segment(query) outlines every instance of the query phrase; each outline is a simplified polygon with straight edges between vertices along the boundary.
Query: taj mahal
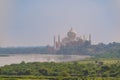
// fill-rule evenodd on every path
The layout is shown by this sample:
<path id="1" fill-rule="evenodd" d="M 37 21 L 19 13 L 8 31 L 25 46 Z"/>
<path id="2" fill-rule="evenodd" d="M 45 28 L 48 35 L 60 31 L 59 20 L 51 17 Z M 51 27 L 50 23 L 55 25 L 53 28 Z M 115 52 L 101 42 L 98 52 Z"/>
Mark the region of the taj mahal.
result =
<path id="1" fill-rule="evenodd" d="M 56 38 L 56 36 L 54 36 L 54 41 L 53 39 L 54 44 L 54 48 L 55 50 L 59 50 L 61 47 L 68 46 L 74 46 L 78 45 L 76 46 L 84 45 L 87 41 L 87 43 L 91 44 L 91 35 L 90 34 L 86 37 L 85 35 L 81 36 L 83 35 L 78 35 L 76 31 L 72 28 L 67 32 L 67 33 L 66 37 L 65 37 L 61 39 L 59 34 Z"/>

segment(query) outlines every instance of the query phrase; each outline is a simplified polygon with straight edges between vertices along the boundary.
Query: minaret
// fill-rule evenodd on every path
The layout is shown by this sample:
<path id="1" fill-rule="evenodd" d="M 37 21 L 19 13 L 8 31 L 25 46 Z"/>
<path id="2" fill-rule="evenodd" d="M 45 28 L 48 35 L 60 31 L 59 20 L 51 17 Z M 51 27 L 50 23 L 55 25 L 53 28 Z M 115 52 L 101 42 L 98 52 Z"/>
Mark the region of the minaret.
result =
<path id="1" fill-rule="evenodd" d="M 83 35 L 83 41 L 87 40 L 85 39 L 85 35 Z"/>
<path id="2" fill-rule="evenodd" d="M 91 45 L 91 34 L 89 34 L 89 41 Z"/>
<path id="3" fill-rule="evenodd" d="M 56 37 L 54 35 L 54 41 L 53 39 L 54 45 L 54 49 L 56 49 Z"/>
<path id="4" fill-rule="evenodd" d="M 73 31 L 73 28 L 71 27 L 70 31 Z"/>
<path id="5" fill-rule="evenodd" d="M 60 35 L 58 35 L 58 42 L 59 48 L 61 46 L 60 37 Z"/>

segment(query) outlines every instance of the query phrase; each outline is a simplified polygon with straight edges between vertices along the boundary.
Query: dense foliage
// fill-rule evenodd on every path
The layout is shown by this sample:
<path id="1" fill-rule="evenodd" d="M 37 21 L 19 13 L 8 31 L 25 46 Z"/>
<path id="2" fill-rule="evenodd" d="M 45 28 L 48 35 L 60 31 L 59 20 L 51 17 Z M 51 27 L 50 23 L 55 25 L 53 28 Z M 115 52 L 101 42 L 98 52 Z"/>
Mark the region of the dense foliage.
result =
<path id="1" fill-rule="evenodd" d="M 92 55 L 96 58 L 113 58 L 111 59 L 116 58 L 120 59 L 120 49 L 112 49 L 109 51 L 104 53 L 98 54 L 96 54 Z"/>
<path id="2" fill-rule="evenodd" d="M 45 53 L 43 54 L 47 53 L 47 48 L 45 47 L 9 47 L 7 48 L 0 48 L 0 57 L 1 55 L 14 54 L 28 54 L 28 53 L 30 54 L 33 53 L 31 54 L 36 53 L 41 54 Z"/>
<path id="3" fill-rule="evenodd" d="M 39 62 L 28 63 L 22 62 L 19 64 L 15 64 L 7 65 L 3 67 L 0 68 L 0 75 L 26 75 L 43 76 L 71 76 L 92 77 L 120 77 L 120 62 L 118 61 L 112 64 L 104 64 L 104 62 L 94 61 L 95 62 L 90 62 L 88 61 L 87 63 L 73 62 L 60 63 L 48 62 L 41 63 Z"/>
<path id="4" fill-rule="evenodd" d="M 61 49 L 56 53 L 63 54 L 80 54 L 87 55 L 85 54 L 90 55 L 102 54 L 106 54 L 107 52 L 112 53 L 112 51 L 114 51 L 119 50 L 118 52 L 120 53 L 120 43 L 117 43 L 115 42 L 107 44 L 101 43 L 95 45 L 91 45 L 86 42 L 86 43 L 82 45 L 76 44 L 78 45 L 69 45 L 61 47 Z M 120 54 L 118 55 L 120 56 Z"/>
<path id="5" fill-rule="evenodd" d="M 0 80 L 120 80 L 120 78 L 116 77 L 117 78 L 113 77 L 76 77 L 66 76 L 68 77 L 60 76 L 0 76 Z"/>
<path id="6" fill-rule="evenodd" d="M 120 43 L 116 43 L 114 42 L 112 43 L 108 43 L 110 44 L 106 45 L 102 43 L 98 44 L 99 45 L 94 45 L 95 53 L 89 55 L 95 56 L 93 57 L 97 59 L 99 58 L 100 60 L 101 58 L 106 59 L 106 58 L 109 59 L 120 59 Z"/>

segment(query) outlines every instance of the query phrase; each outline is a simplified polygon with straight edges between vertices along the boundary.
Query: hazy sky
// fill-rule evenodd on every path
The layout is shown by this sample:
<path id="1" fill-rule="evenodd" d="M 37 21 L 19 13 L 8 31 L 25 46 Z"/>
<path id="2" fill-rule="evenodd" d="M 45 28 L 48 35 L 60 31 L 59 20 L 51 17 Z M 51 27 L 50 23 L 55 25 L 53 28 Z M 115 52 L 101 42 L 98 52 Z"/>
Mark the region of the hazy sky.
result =
<path id="1" fill-rule="evenodd" d="M 79 36 L 80 35 L 86 35 L 86 36 L 90 33 L 92 36 L 92 42 L 95 43 L 104 42 L 102 43 L 107 43 L 115 41 L 116 42 L 120 42 L 120 1 L 118 0 L 0 0 L 0 46 L 40 46 L 49 44 L 52 45 L 53 43 L 53 36 L 56 35 L 56 36 L 60 34 L 62 38 L 66 36 L 66 32 L 72 27 L 75 29 Z"/>

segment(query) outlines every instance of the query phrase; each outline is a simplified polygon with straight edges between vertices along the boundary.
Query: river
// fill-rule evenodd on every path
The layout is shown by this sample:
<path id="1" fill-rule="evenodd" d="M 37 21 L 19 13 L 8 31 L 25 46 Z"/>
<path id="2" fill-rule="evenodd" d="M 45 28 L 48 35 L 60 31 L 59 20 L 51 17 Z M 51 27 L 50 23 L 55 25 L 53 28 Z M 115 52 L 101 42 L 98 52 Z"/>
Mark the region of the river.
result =
<path id="1" fill-rule="evenodd" d="M 7 55 L 4 55 L 0 56 L 0 66 L 8 65 L 12 64 L 21 63 L 22 61 L 29 62 L 64 62 L 73 61 L 82 60 L 86 58 L 89 58 L 91 56 L 81 55 L 57 55 L 43 54 L 11 54 Z"/>

